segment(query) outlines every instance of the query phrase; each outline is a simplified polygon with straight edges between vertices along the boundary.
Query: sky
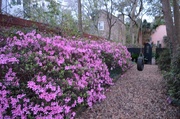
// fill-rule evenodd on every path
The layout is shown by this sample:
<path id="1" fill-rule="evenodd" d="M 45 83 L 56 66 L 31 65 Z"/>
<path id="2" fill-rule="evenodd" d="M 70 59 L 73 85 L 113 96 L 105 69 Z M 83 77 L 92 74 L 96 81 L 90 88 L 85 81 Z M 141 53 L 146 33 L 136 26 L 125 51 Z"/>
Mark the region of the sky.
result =
<path id="1" fill-rule="evenodd" d="M 144 15 L 143 18 L 144 21 L 146 18 L 146 21 L 151 23 L 152 21 L 153 23 L 154 18 L 151 16 Z"/>

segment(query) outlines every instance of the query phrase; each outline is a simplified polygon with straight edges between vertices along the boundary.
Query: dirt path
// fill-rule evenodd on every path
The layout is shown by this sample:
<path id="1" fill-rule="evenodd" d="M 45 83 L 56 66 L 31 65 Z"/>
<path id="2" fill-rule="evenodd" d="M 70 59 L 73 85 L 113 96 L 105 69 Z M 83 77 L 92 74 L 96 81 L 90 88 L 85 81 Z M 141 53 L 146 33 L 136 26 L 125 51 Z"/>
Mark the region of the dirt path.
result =
<path id="1" fill-rule="evenodd" d="M 102 102 L 98 104 L 95 104 L 92 109 L 87 109 L 79 116 L 75 119 L 180 119 L 180 117 L 177 117 L 178 113 L 176 109 L 170 105 L 166 102 L 167 97 L 165 94 L 166 91 L 165 82 L 156 65 L 145 65 L 144 71 L 141 72 L 137 71 L 136 66 L 133 67 L 124 74 L 123 78 L 117 81 L 114 86 L 110 87 L 108 92 L 106 93 L 107 99 Z"/>

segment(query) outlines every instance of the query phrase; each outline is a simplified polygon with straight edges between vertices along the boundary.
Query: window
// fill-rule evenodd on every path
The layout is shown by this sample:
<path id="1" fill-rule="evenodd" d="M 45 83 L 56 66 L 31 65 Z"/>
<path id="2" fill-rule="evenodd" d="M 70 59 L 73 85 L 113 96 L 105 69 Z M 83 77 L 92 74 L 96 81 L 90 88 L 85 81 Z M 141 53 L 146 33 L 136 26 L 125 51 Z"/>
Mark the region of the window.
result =
<path id="1" fill-rule="evenodd" d="M 14 0 L 11 1 L 12 4 L 16 4 L 16 1 Z"/>
<path id="2" fill-rule="evenodd" d="M 21 5 L 21 0 L 17 0 L 17 5 Z"/>
<path id="3" fill-rule="evenodd" d="M 21 0 L 11 0 L 11 3 L 14 5 L 21 5 Z"/>
<path id="4" fill-rule="evenodd" d="M 98 30 L 104 30 L 104 21 L 99 21 L 98 24 Z"/>
<path id="5" fill-rule="evenodd" d="M 42 4 L 43 8 L 45 5 L 45 3 L 43 1 Z"/>

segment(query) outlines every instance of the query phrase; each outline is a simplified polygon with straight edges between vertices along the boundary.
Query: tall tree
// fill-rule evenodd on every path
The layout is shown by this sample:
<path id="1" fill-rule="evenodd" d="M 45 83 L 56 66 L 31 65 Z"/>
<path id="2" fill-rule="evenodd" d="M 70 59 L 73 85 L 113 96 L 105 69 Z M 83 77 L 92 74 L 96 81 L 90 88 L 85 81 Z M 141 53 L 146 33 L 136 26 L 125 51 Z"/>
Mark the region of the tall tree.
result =
<path id="1" fill-rule="evenodd" d="M 105 3 L 104 4 L 107 12 L 107 16 L 108 30 L 108 40 L 111 40 L 111 35 L 113 25 L 114 26 L 118 19 L 113 19 L 113 12 L 115 12 L 115 10 L 113 4 L 113 0 L 104 0 Z"/>
<path id="2" fill-rule="evenodd" d="M 0 0 L 0 14 L 2 11 L 2 0 Z"/>
<path id="3" fill-rule="evenodd" d="M 85 0 L 87 1 L 83 1 L 84 5 L 86 9 L 85 11 L 87 11 L 87 17 L 89 14 L 89 17 L 91 20 L 96 31 L 94 34 L 96 34 L 101 35 L 98 33 L 101 33 L 98 28 L 99 15 L 104 14 L 105 14 L 105 19 L 107 24 L 106 26 L 108 27 L 106 27 L 108 31 L 107 33 L 108 33 L 106 37 L 109 41 L 111 39 L 112 29 L 118 19 L 119 18 L 115 19 L 114 19 L 116 15 L 115 14 L 115 6 L 114 2 L 116 1 L 110 0 Z"/>
<path id="4" fill-rule="evenodd" d="M 175 30 L 176 42 L 175 43 L 179 45 L 180 43 L 180 15 L 179 17 L 180 14 L 178 0 L 173 0 L 173 6 L 174 16 L 174 20 Z"/>
<path id="5" fill-rule="evenodd" d="M 143 10 L 144 9 L 143 4 L 143 0 L 120 0 L 116 3 L 116 7 L 119 13 L 126 16 L 129 20 L 128 26 L 129 26 L 127 30 L 128 30 L 128 38 L 132 44 L 137 43 L 138 34 L 140 27 L 140 25 L 142 24 L 138 23 L 138 19 L 140 19 L 141 13 Z"/>
<path id="6" fill-rule="evenodd" d="M 179 3 L 178 5 L 179 0 L 172 0 L 172 7 L 169 0 L 161 0 L 163 10 L 166 26 L 167 34 L 169 39 L 168 40 L 172 43 L 170 44 L 171 48 L 171 68 L 168 79 L 168 87 L 169 87 L 168 91 L 170 95 L 172 98 L 172 103 L 176 105 L 180 106 L 180 87 L 179 89 L 180 81 L 180 69 L 179 71 L 180 63 L 180 36 L 179 34 L 180 32 L 179 19 L 180 21 L 179 17 L 180 13 L 179 8 Z M 170 11 L 172 10 L 173 12 Z M 174 22 L 173 20 L 174 18 Z"/>
<path id="7" fill-rule="evenodd" d="M 163 16 L 162 10 L 162 6 L 161 1 L 157 0 L 146 0 L 146 4 L 147 4 L 145 9 L 147 9 L 147 15 L 149 15 L 157 17 Z"/>
<path id="8" fill-rule="evenodd" d="M 81 36 L 83 34 L 82 23 L 82 7 L 81 0 L 78 0 L 78 26 L 80 34 Z"/>
<path id="9" fill-rule="evenodd" d="M 89 24 L 85 23 L 87 24 L 89 28 L 87 29 L 89 33 L 90 32 L 92 33 L 90 34 L 95 34 L 99 36 L 100 35 L 99 32 L 98 28 L 99 10 L 103 10 L 102 9 L 104 6 L 103 2 L 105 1 L 99 0 L 84 0 L 83 2 L 82 0 L 83 7 L 82 11 L 85 18 L 87 18 L 86 20 L 88 23 Z M 91 30 L 92 29 L 94 30 Z"/>
<path id="10" fill-rule="evenodd" d="M 161 0 L 163 13 L 164 15 L 165 22 L 166 26 L 167 36 L 169 40 L 171 45 L 170 44 L 171 48 L 171 53 L 173 57 L 173 53 L 175 53 L 175 48 L 173 46 L 177 45 L 174 43 L 176 42 L 175 37 L 174 31 L 173 20 L 173 16 L 171 10 L 170 1 L 168 0 Z"/>

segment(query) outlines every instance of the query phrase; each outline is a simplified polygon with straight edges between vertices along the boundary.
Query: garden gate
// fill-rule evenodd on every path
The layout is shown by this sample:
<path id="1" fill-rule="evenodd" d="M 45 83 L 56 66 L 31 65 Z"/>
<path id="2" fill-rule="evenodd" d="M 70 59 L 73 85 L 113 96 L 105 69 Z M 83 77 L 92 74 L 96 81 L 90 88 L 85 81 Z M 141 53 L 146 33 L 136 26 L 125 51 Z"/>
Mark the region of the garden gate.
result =
<path id="1" fill-rule="evenodd" d="M 143 63 L 148 64 L 152 64 L 152 46 L 148 43 L 147 42 L 144 46 L 144 48 L 140 49 L 142 48 L 128 48 L 128 50 L 131 54 L 133 62 L 135 60 L 137 63 L 137 59 L 141 51 L 142 51 L 142 52 L 144 55 L 144 60 L 145 62 Z"/>
<path id="2" fill-rule="evenodd" d="M 145 64 L 152 64 L 152 48 L 151 44 L 147 43 L 144 45 L 144 58 Z"/>

